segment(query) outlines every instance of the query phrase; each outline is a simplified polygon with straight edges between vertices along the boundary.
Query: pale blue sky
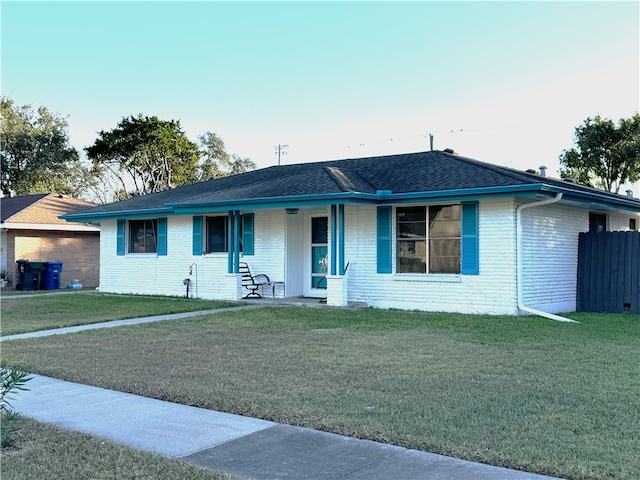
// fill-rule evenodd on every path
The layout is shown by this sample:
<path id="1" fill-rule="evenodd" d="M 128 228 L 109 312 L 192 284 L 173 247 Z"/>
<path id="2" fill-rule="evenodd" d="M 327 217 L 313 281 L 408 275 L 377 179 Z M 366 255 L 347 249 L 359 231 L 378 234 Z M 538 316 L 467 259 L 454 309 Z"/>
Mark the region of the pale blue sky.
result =
<path id="1" fill-rule="evenodd" d="M 260 168 L 275 164 L 274 145 L 289 144 L 283 163 L 288 163 L 428 150 L 430 133 L 434 133 L 436 149 L 453 148 L 461 154 L 489 162 L 522 169 L 546 164 L 555 176 L 561 150 L 572 146 L 573 129 L 587 117 L 598 114 L 616 121 L 640 111 L 640 3 L 634 2 L 193 2 L 39 2 L 3 0 L 2 5 L 2 94 L 11 96 L 19 104 L 43 105 L 69 118 L 71 142 L 78 148 L 92 144 L 98 131 L 113 129 L 122 117 L 140 113 L 179 120 L 190 139 L 209 130 L 223 137 L 229 151 L 254 160 Z"/>

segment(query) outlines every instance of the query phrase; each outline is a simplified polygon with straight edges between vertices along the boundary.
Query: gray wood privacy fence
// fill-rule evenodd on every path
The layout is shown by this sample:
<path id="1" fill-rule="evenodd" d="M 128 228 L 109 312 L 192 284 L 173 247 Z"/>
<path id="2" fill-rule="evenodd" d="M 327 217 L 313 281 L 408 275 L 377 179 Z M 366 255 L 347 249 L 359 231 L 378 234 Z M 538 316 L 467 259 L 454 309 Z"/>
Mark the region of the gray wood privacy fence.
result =
<path id="1" fill-rule="evenodd" d="M 579 233 L 577 293 L 577 310 L 588 312 L 620 312 L 629 311 L 635 313 L 640 313 L 640 231 L 632 232 L 597 232 Z"/>

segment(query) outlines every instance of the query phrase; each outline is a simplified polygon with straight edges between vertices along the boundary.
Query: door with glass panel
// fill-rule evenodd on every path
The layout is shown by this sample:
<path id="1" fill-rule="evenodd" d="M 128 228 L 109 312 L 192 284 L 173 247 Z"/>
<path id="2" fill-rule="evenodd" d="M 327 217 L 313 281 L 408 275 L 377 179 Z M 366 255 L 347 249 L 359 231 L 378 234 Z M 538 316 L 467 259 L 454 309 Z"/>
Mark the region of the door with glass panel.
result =
<path id="1" fill-rule="evenodd" d="M 328 216 L 314 216 L 310 218 L 310 237 L 311 241 L 310 248 L 310 257 L 311 263 L 309 271 L 310 278 L 308 278 L 310 289 L 309 294 L 312 296 L 326 297 L 327 282 L 326 277 L 328 273 Z"/>

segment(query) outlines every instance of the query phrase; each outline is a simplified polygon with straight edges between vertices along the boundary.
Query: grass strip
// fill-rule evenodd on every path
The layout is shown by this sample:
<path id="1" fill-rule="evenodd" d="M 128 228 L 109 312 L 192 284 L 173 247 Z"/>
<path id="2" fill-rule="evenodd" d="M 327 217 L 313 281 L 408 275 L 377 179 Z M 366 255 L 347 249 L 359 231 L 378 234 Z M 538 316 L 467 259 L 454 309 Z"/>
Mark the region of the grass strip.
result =
<path id="1" fill-rule="evenodd" d="M 96 323 L 106 321 L 186 312 L 200 310 L 215 309 L 238 305 L 237 303 L 221 301 L 210 301 L 178 297 L 113 295 L 96 293 L 71 293 L 23 298 L 2 299 L 0 306 L 1 312 L 0 329 L 2 336 L 48 329 Z"/>
<path id="2" fill-rule="evenodd" d="M 226 313 L 168 322 L 80 333 L 52 338 L 13 341 L 2 345 L 2 364 L 36 373 L 186 404 L 268 419 L 513 468 L 578 480 L 597 479 L 640 479 L 640 370 L 636 368 L 640 343 L 640 315 L 571 314 L 580 324 L 566 324 L 535 317 L 497 317 L 368 310 L 317 309 L 288 307 Z"/>
<path id="3" fill-rule="evenodd" d="M 24 418 L 21 429 L 15 434 L 14 444 L 12 448 L 2 450 L 0 457 L 0 468 L 3 480 L 48 480 L 52 479 L 81 480 L 91 479 L 96 480 L 172 480 L 179 479 L 202 480 L 233 480 L 230 476 L 218 474 L 210 470 L 196 467 L 180 460 L 170 459 L 156 454 L 140 451 L 111 441 L 87 434 L 72 431 Z"/>

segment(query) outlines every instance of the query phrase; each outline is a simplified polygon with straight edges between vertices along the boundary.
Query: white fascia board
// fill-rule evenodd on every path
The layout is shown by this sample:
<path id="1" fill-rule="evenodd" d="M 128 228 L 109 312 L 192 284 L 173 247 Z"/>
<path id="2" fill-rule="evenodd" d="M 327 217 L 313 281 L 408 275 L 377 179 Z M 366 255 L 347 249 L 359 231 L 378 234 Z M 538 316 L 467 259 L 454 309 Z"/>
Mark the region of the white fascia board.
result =
<path id="1" fill-rule="evenodd" d="M 95 232 L 100 232 L 100 227 L 86 224 L 71 224 L 67 225 L 61 224 L 44 224 L 22 223 L 0 223 L 0 228 L 8 230 L 12 229 L 19 230 L 32 230 L 63 231 L 72 231 Z"/>

